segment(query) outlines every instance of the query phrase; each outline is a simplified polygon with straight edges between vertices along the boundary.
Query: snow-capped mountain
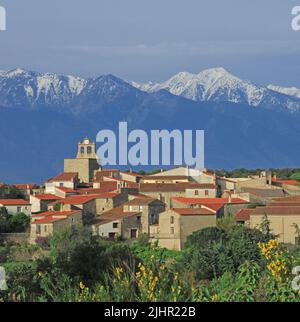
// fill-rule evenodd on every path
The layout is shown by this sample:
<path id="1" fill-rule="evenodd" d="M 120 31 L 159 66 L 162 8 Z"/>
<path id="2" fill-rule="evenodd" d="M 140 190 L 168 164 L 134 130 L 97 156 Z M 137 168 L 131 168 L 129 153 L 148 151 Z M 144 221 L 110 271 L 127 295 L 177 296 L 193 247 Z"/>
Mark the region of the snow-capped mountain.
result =
<path id="1" fill-rule="evenodd" d="M 70 76 L 62 76 L 50 73 L 45 73 L 45 74 L 28 71 L 19 68 L 17 69 L 5 72 L 0 72 L 0 105 L 4 107 L 8 107 L 12 106 L 17 107 L 33 107 L 43 105 L 62 107 L 71 103 L 74 98 L 78 96 L 82 92 L 86 85 L 87 81 L 78 77 Z"/>
<path id="2" fill-rule="evenodd" d="M 177 74 L 168 80 L 162 83 L 151 83 L 142 84 L 132 83 L 132 85 L 144 91 L 151 93 L 164 89 L 175 95 L 184 97 L 194 101 L 232 102 L 233 103 L 244 104 L 256 107 L 260 106 L 269 107 L 282 107 L 293 111 L 300 108 L 300 102 L 298 98 L 292 97 L 287 93 L 273 90 L 273 88 L 269 88 L 257 85 L 249 81 L 240 79 L 227 71 L 223 68 L 214 68 L 202 71 L 198 74 L 194 74 L 186 72 L 182 72 Z"/>
<path id="3" fill-rule="evenodd" d="M 38 73 L 18 68 L 10 71 L 0 71 L 0 107 L 17 107 L 33 109 L 48 107 L 64 111 L 88 112 L 107 107 L 124 106 L 124 114 L 127 108 L 141 108 L 145 102 L 149 105 L 149 101 L 155 101 L 155 105 L 173 105 L 179 97 L 196 102 L 236 103 L 256 107 L 263 107 L 293 111 L 300 110 L 300 90 L 279 88 L 273 86 L 265 87 L 257 85 L 249 81 L 243 80 L 231 74 L 223 68 L 217 68 L 205 70 L 197 74 L 182 72 L 163 83 L 150 83 L 144 84 L 130 83 L 112 75 L 105 75 L 95 78 L 86 79 L 74 76 L 59 75 L 52 73 Z M 157 96 L 158 92 L 163 94 Z"/>
<path id="4" fill-rule="evenodd" d="M 287 95 L 296 97 L 300 99 L 300 89 L 299 89 L 295 87 L 283 87 L 274 85 L 270 84 L 272 85 L 268 85 L 268 88 L 276 92 L 278 92 Z"/>

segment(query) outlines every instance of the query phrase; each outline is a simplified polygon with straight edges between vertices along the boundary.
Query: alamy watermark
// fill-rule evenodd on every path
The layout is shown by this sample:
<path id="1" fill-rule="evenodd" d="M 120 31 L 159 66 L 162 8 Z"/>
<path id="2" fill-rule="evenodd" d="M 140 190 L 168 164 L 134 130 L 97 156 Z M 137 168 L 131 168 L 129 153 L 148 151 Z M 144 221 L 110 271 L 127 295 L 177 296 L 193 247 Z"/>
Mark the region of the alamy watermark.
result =
<path id="1" fill-rule="evenodd" d="M 292 8 L 292 12 L 290 13 L 295 17 L 292 20 L 292 21 L 291 25 L 293 30 L 295 31 L 299 31 L 300 29 L 300 6 L 296 6 Z"/>
<path id="2" fill-rule="evenodd" d="M 2 6 L 0 6 L 0 31 L 5 31 L 6 29 L 6 9 Z"/>
<path id="3" fill-rule="evenodd" d="M 0 267 L 0 291 L 6 291 L 7 289 L 6 276 L 6 272 L 4 267 Z"/>
<path id="4" fill-rule="evenodd" d="M 167 130 L 151 130 L 149 134 L 145 130 L 138 129 L 128 132 L 128 127 L 127 122 L 120 122 L 117 136 L 113 130 L 101 130 L 97 135 L 96 141 L 101 144 L 97 151 L 97 156 L 102 166 L 108 165 L 113 166 L 176 166 L 185 165 L 199 169 L 204 167 L 204 130 L 181 130 L 175 129 L 171 131 Z"/>

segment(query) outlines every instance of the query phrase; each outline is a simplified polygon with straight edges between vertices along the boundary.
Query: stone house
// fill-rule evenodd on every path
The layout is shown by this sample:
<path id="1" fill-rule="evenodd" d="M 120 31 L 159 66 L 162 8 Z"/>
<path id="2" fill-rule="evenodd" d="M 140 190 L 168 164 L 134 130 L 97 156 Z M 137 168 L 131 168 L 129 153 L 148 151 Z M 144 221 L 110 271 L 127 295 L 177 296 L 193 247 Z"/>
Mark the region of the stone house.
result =
<path id="1" fill-rule="evenodd" d="M 30 234 L 30 242 L 35 243 L 38 237 L 46 238 L 52 235 L 61 229 L 67 228 L 73 225 L 82 225 L 82 214 L 80 210 L 73 210 L 69 211 L 49 211 L 41 213 L 37 215 L 33 215 L 32 218 Z"/>
<path id="2" fill-rule="evenodd" d="M 270 227 L 273 233 L 278 236 L 279 241 L 283 243 L 287 243 L 294 244 L 299 241 L 299 237 L 296 231 L 296 226 L 300 227 L 300 205 L 277 205 L 276 202 L 273 204 L 271 204 L 265 207 L 258 207 L 250 213 L 250 228 L 258 228 L 262 222 L 263 219 L 266 215 L 270 223 Z"/>
<path id="3" fill-rule="evenodd" d="M 139 197 L 141 198 L 136 198 L 129 201 L 124 204 L 123 207 L 124 212 L 141 212 L 142 229 L 142 233 L 149 235 L 150 233 L 150 225 L 158 224 L 159 220 L 159 214 L 165 211 L 165 205 L 162 201 L 155 199 L 151 198 L 147 198 Z"/>
<path id="4" fill-rule="evenodd" d="M 145 184 L 141 183 L 139 186 L 140 193 L 148 196 L 154 199 L 157 199 L 165 203 L 167 208 L 172 208 L 171 199 L 174 197 L 186 197 L 187 195 L 200 196 L 202 195 L 213 196 L 215 195 L 216 189 L 214 185 L 210 184 L 206 184 L 190 182 L 185 183 L 169 183 Z"/>
<path id="5" fill-rule="evenodd" d="M 30 195 L 30 203 L 32 206 L 31 210 L 32 212 L 33 213 L 44 212 L 48 210 L 48 205 L 56 201 L 58 201 L 62 199 L 62 198 L 56 195 L 52 194 L 38 194 L 34 195 Z"/>
<path id="6" fill-rule="evenodd" d="M 56 192 L 56 187 L 61 187 L 68 188 L 74 190 L 76 189 L 79 183 L 79 179 L 78 174 L 77 172 L 64 172 L 55 177 L 48 180 L 45 184 L 45 193 L 50 193 L 55 194 Z"/>
<path id="7" fill-rule="evenodd" d="M 22 199 L 0 199 L 0 208 L 3 207 L 5 207 L 6 208 L 8 213 L 12 215 L 16 214 L 17 213 L 23 213 L 29 216 L 31 215 L 31 206 L 30 202 Z"/>
<path id="8" fill-rule="evenodd" d="M 207 227 L 212 227 L 216 226 L 216 214 L 214 211 L 203 208 L 174 208 L 160 214 L 159 219 L 159 227 L 157 231 L 156 230 L 159 246 L 162 247 L 177 250 L 182 250 L 186 241 L 187 237 L 194 232 Z"/>
<path id="9" fill-rule="evenodd" d="M 129 211 L 131 212 L 124 211 L 123 206 L 119 206 L 119 207 L 112 209 L 97 217 L 92 223 L 92 228 L 93 234 L 105 238 L 113 239 L 120 238 L 125 240 L 136 239 L 142 232 L 142 222 L 141 218 L 142 216 L 141 212 Z"/>
<path id="10" fill-rule="evenodd" d="M 95 217 L 96 213 L 96 196 L 94 195 L 77 195 L 75 196 L 70 196 L 64 199 L 61 199 L 50 204 L 49 203 L 48 210 L 50 211 L 54 211 L 55 206 L 60 205 L 60 210 L 62 211 L 81 210 L 82 214 L 82 219 L 84 224 L 88 224 L 92 222 Z"/>

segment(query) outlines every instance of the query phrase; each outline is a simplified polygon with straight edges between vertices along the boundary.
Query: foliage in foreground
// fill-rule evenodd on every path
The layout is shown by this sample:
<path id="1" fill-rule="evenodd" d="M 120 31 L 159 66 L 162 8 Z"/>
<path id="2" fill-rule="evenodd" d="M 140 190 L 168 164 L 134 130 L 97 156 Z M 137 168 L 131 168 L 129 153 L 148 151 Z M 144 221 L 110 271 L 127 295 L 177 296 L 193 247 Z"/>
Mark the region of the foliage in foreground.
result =
<path id="1" fill-rule="evenodd" d="M 0 300 L 9 301 L 41 301 L 64 302 L 75 301 L 82 302 L 105 301 L 160 301 L 243 302 L 266 301 L 300 301 L 300 294 L 292 289 L 292 268 L 299 263 L 299 259 L 293 255 L 298 253 L 291 251 L 273 239 L 267 239 L 265 235 L 255 230 L 251 230 L 237 225 L 226 232 L 220 228 L 202 230 L 192 235 L 188 242 L 188 247 L 184 253 L 169 251 L 143 241 L 139 241 L 131 246 L 106 242 L 91 235 L 88 231 L 79 229 L 64 231 L 54 236 L 50 242 L 51 248 L 48 257 L 41 257 L 29 263 L 10 268 L 8 274 L 9 292 L 0 292 Z M 216 247 L 214 266 L 218 260 L 227 267 L 215 274 L 202 278 L 195 260 L 200 258 L 202 263 L 206 265 L 203 255 L 191 255 L 200 244 L 202 248 L 199 252 L 205 253 L 210 248 Z M 223 251 L 217 248 L 223 246 Z"/>

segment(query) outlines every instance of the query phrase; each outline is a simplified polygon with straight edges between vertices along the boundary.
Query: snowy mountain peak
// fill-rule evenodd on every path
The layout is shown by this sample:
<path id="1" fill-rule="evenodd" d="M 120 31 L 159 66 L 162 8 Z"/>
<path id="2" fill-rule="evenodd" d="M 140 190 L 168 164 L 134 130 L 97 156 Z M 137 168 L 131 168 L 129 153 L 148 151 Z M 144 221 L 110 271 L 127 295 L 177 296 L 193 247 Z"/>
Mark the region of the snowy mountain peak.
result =
<path id="1" fill-rule="evenodd" d="M 272 90 L 279 93 L 296 97 L 300 99 L 300 89 L 295 87 L 284 87 L 273 85 L 268 85 L 268 89 Z"/>
<path id="2" fill-rule="evenodd" d="M 214 102 L 221 103 L 226 102 L 247 105 L 255 107 L 262 107 L 278 109 L 286 109 L 291 111 L 300 110 L 300 90 L 293 88 L 283 88 L 272 85 L 265 87 L 257 85 L 249 81 L 240 79 L 222 67 L 218 67 L 204 70 L 197 74 L 186 72 L 181 72 L 175 75 L 165 82 L 159 83 L 150 82 L 145 84 L 129 83 L 113 75 L 104 75 L 94 78 L 86 79 L 70 75 L 60 75 L 52 73 L 36 73 L 19 68 L 8 71 L 0 71 L 0 107 L 40 108 L 45 107 L 57 108 L 63 110 L 74 109 L 78 111 L 92 105 L 94 109 L 107 103 L 117 102 L 125 105 L 129 102 L 139 102 L 150 97 L 156 100 L 161 100 L 160 105 L 168 104 L 166 96 L 162 100 L 160 95 L 150 94 L 162 90 L 169 92 L 168 98 L 174 99 L 171 94 L 197 102 Z"/>
<path id="3" fill-rule="evenodd" d="M 222 67 L 217 67 L 204 70 L 197 74 L 193 74 L 188 72 L 182 72 L 175 75 L 168 80 L 162 83 L 132 84 L 141 90 L 148 92 L 155 92 L 164 89 L 175 95 L 184 97 L 194 101 L 233 102 L 233 103 L 249 105 L 255 107 L 261 106 L 268 107 L 283 107 L 292 110 L 296 110 L 300 108 L 300 102 L 293 97 L 283 95 L 288 93 L 275 93 L 268 88 L 257 85 L 247 80 L 243 80 L 232 74 Z"/>
<path id="4" fill-rule="evenodd" d="M 14 77 L 27 75 L 29 72 L 24 69 L 20 68 L 17 68 L 12 70 L 6 71 L 0 71 L 0 76 L 7 77 Z"/>

